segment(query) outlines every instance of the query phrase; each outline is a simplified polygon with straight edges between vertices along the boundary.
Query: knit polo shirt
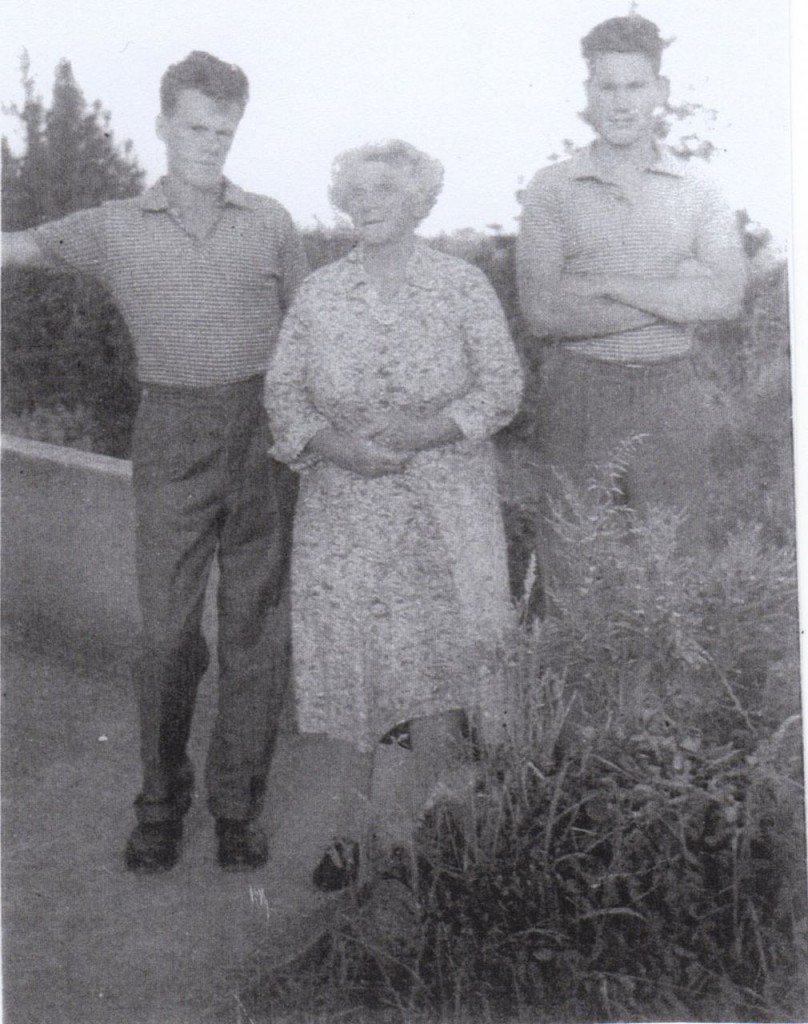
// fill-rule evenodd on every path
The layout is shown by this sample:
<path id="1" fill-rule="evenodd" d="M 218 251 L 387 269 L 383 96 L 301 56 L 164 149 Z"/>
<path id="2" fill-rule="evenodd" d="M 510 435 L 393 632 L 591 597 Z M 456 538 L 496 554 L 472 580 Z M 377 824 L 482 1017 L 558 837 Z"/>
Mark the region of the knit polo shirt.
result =
<path id="1" fill-rule="evenodd" d="M 673 276 L 684 262 L 693 260 L 722 274 L 736 273 L 743 278 L 743 251 L 735 218 L 710 178 L 689 162 L 674 155 L 667 147 L 658 147 L 655 161 L 647 165 L 638 188 L 628 191 L 601 166 L 591 145 L 568 160 L 539 170 L 522 194 L 522 215 L 516 253 L 520 287 L 530 287 L 531 267 L 540 268 L 543 263 L 562 266 L 563 272 L 637 275 L 649 278 Z M 656 324 L 619 333 L 568 341 L 577 354 L 618 362 L 654 362 L 681 356 L 692 347 L 694 326 L 659 320 Z"/>
<path id="2" fill-rule="evenodd" d="M 109 289 L 133 337 L 140 382 L 183 387 L 209 387 L 233 383 L 265 372 L 276 341 L 282 316 L 308 269 L 304 252 L 288 212 L 272 198 L 248 193 L 224 181 L 219 220 L 204 240 L 188 233 L 170 208 L 161 180 L 138 198 L 111 201 L 35 228 L 30 233 L 47 256 L 58 266 L 96 276 Z"/>

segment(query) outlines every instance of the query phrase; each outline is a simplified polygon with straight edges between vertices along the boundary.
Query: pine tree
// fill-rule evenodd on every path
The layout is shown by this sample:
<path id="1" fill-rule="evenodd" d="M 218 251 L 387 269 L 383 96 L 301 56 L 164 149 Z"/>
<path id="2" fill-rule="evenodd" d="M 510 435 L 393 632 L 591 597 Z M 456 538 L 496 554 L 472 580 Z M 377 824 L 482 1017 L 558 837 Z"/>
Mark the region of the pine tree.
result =
<path id="1" fill-rule="evenodd" d="M 111 116 L 97 100 L 89 107 L 75 80 L 70 62 L 63 58 L 57 66 L 50 109 L 46 109 L 34 86 L 28 55 L 24 52 L 20 60 L 24 98 L 22 108 L 12 104 L 6 110 L 18 118 L 24 129 L 24 150 L 20 156 L 13 155 L 7 140 L 3 138 L 3 218 L 5 231 L 24 229 L 87 207 L 97 206 L 105 200 L 135 196 L 142 191 L 144 175 L 133 154 L 131 142 L 116 144 L 111 128 Z"/>
<path id="2" fill-rule="evenodd" d="M 46 177 L 46 159 L 44 139 L 44 127 L 45 111 L 41 98 L 35 92 L 27 53 L 23 52 L 20 63 L 24 98 L 22 109 L 13 104 L 6 110 L 18 117 L 24 127 L 25 148 L 22 156 L 14 156 L 4 135 L 2 139 L 3 155 L 3 230 L 18 230 L 41 222 L 45 217 L 43 207 L 46 193 L 42 187 Z"/>

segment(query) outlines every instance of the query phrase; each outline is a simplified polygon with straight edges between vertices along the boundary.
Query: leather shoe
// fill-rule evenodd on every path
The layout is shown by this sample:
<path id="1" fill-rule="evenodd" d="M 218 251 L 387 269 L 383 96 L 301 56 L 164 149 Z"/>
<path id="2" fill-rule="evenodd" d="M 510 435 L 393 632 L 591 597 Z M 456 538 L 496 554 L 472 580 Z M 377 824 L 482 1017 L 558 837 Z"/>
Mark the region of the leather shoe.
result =
<path id="1" fill-rule="evenodd" d="M 179 817 L 184 817 L 190 809 L 192 802 L 195 781 L 193 768 L 188 761 L 180 768 L 177 777 L 174 792 L 174 796 L 175 810 Z"/>
<path id="2" fill-rule="evenodd" d="M 254 822 L 219 818 L 216 823 L 216 832 L 218 840 L 218 848 L 217 857 L 219 865 L 225 870 L 233 871 L 254 869 L 264 865 L 268 857 L 268 845 L 264 831 Z"/>
<path id="3" fill-rule="evenodd" d="M 182 835 L 182 821 L 172 821 L 149 823 L 139 823 L 130 834 L 124 853 L 125 868 L 133 873 L 150 874 L 170 870 L 179 860 Z"/>
<path id="4" fill-rule="evenodd" d="M 338 839 L 331 844 L 314 870 L 312 876 L 313 883 L 316 888 L 325 892 L 335 892 L 356 884 L 359 872 L 360 851 L 358 843 L 352 840 Z"/>

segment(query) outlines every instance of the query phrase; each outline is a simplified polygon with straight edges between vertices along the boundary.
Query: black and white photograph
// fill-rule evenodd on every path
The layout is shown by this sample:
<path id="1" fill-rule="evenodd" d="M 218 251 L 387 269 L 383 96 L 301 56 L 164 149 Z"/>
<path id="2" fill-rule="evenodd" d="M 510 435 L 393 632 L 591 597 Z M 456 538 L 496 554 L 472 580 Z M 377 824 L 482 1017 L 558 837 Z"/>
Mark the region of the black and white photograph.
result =
<path id="1" fill-rule="evenodd" d="M 798 64 L 808 28 L 795 0 L 301 0 L 291 5 L 140 0 L 131 5 L 10 0 L 0 40 L 2 179 L 1 755 L 2 1017 L 4 1024 L 603 1024 L 808 1022 L 808 926 L 803 649 L 808 371 L 798 279 L 806 273 Z"/>

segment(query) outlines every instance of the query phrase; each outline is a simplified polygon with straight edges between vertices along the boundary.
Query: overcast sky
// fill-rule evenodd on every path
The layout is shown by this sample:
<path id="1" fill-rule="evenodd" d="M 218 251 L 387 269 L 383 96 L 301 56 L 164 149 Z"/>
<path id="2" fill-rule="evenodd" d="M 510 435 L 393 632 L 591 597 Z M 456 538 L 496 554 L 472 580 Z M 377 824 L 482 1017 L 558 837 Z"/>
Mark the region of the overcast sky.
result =
<path id="1" fill-rule="evenodd" d="M 331 160 L 339 150 L 373 139 L 402 136 L 445 162 L 447 180 L 440 202 L 423 229 L 425 233 L 498 223 L 512 230 L 518 209 L 514 193 L 567 137 L 581 144 L 591 137 L 582 120 L 584 66 L 579 55 L 579 39 L 599 20 L 628 13 L 630 0 L 297 0 L 291 4 L 241 0 L 195 5 L 187 0 L 138 0 L 125 4 L 88 0 L 66 7 L 62 0 L 7 0 L 0 46 L 0 98 L 6 103 L 20 100 L 19 53 L 27 48 L 39 90 L 48 101 L 57 60 L 68 57 L 88 102 L 99 99 L 110 112 L 117 139 L 130 138 L 151 182 L 163 171 L 163 149 L 154 134 L 158 80 L 166 66 L 199 47 L 243 66 L 251 80 L 252 98 L 230 158 L 227 174 L 242 186 L 280 198 L 299 224 L 334 221 L 325 193 Z M 696 101 L 719 112 L 708 134 L 721 151 L 713 162 L 731 200 L 787 242 L 790 234 L 788 0 L 638 0 L 638 12 L 658 22 L 664 38 L 676 37 L 664 57 L 674 102 Z M 14 119 L 3 117 L 3 132 L 19 145 Z"/>

